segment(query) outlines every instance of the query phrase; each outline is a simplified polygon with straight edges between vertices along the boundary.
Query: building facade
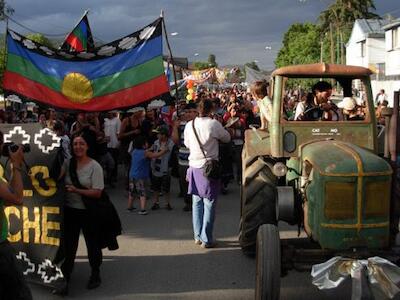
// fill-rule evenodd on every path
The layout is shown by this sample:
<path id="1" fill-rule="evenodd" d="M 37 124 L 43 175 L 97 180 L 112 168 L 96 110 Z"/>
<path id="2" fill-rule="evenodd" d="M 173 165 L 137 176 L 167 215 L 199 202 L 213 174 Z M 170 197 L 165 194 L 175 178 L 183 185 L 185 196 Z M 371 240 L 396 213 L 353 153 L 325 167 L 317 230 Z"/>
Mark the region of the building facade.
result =
<path id="1" fill-rule="evenodd" d="M 355 21 L 349 41 L 346 46 L 346 65 L 362 66 L 371 69 L 374 73 L 371 78 L 371 83 L 374 96 L 382 89 L 384 89 L 391 107 L 393 104 L 393 92 L 400 89 L 400 19 L 393 21 L 373 19 L 360 19 Z"/>

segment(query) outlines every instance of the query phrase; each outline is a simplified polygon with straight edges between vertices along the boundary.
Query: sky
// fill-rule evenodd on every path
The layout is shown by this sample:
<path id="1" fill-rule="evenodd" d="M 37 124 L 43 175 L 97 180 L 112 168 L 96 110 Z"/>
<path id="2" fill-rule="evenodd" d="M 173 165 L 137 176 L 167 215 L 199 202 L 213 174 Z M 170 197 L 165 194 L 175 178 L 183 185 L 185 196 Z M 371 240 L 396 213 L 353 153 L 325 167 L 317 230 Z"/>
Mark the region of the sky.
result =
<path id="1" fill-rule="evenodd" d="M 163 0 L 159 1 L 147 0 L 73 0 L 66 1 L 48 0 L 10 0 L 6 2 L 16 11 L 12 18 L 35 31 L 55 35 L 60 39 L 71 30 L 78 21 L 85 10 L 89 10 L 89 22 L 95 39 L 104 42 L 109 42 L 138 30 L 158 18 L 163 9 L 169 39 L 174 57 L 187 57 L 190 61 L 207 60 L 209 53 L 215 54 L 219 66 L 243 64 L 254 60 L 263 69 L 269 70 L 274 68 L 274 61 L 281 46 L 283 36 L 291 24 L 298 22 L 316 22 L 320 12 L 328 7 L 334 0 Z M 389 13 L 395 17 L 400 17 L 400 11 L 399 0 L 375 0 L 376 12 L 382 16 Z M 9 25 L 11 29 L 26 35 L 28 31 L 10 21 Z M 164 53 L 168 53 L 165 46 Z"/>

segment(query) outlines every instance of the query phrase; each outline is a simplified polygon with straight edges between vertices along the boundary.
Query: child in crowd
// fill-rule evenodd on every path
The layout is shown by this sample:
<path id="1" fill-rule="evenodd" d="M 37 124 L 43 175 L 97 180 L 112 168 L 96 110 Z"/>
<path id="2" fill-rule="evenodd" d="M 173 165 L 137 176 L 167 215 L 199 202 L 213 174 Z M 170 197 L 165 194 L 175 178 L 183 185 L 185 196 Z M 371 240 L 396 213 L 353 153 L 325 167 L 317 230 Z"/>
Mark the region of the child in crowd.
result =
<path id="1" fill-rule="evenodd" d="M 134 150 L 130 151 L 132 160 L 131 166 L 129 174 L 129 183 L 128 210 L 130 211 L 134 210 L 133 203 L 134 197 L 137 195 L 140 201 L 140 210 L 138 213 L 141 215 L 147 215 L 146 206 L 146 200 L 148 193 L 150 177 L 150 159 L 155 159 L 160 157 L 164 155 L 168 150 L 161 148 L 156 152 L 152 152 L 147 149 L 147 143 L 145 137 L 141 136 L 137 136 L 133 142 L 133 149 Z"/>
<path id="2" fill-rule="evenodd" d="M 151 163 L 152 177 L 151 179 L 152 183 L 151 187 L 154 192 L 154 202 L 151 210 L 155 210 L 160 208 L 159 201 L 159 195 L 161 191 L 164 196 L 167 203 L 165 207 L 169 210 L 172 210 L 172 206 L 170 204 L 170 188 L 171 176 L 170 172 L 169 163 L 172 152 L 174 146 L 174 142 L 169 138 L 169 132 L 168 128 L 164 127 L 160 127 L 156 130 L 158 134 L 158 138 L 155 142 L 152 147 L 152 151 L 155 153 L 159 153 L 161 151 L 165 151 L 164 154 L 152 159 Z"/>

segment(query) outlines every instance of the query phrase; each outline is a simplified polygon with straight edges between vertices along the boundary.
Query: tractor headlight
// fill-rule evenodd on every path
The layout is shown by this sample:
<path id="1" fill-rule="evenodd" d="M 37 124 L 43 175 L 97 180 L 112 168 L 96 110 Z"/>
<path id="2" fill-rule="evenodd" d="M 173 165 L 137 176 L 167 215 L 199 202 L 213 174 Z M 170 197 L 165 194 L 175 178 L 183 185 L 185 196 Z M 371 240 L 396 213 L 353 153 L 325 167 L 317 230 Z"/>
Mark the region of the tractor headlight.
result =
<path id="1" fill-rule="evenodd" d="M 329 219 L 351 219 L 355 218 L 356 214 L 356 186 L 354 182 L 327 182 L 325 186 L 325 217 Z"/>
<path id="2" fill-rule="evenodd" d="M 273 169 L 272 171 L 274 175 L 278 177 L 282 177 L 286 175 L 287 171 L 287 168 L 285 164 L 281 162 L 276 162 L 278 163 L 274 164 Z"/>
<path id="3" fill-rule="evenodd" d="M 391 181 L 372 181 L 366 183 L 365 192 L 365 216 L 369 218 L 374 217 L 389 217 L 390 199 Z"/>

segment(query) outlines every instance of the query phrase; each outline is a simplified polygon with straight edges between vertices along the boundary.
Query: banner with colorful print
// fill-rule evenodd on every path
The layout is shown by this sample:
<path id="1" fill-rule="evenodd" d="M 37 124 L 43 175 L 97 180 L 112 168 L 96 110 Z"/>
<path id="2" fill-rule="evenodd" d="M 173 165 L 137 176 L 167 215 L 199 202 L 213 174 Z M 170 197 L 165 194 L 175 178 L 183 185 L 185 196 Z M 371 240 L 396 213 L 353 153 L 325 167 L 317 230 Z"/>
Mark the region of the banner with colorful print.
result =
<path id="1" fill-rule="evenodd" d="M 169 85 L 164 72 L 162 52 L 162 18 L 159 18 L 148 26 L 128 36 L 97 48 L 92 52 L 68 53 L 64 51 L 52 49 L 37 43 L 15 32 L 9 30 L 7 34 L 7 63 L 3 81 L 4 94 L 15 99 L 20 98 L 25 101 L 34 101 L 61 109 L 88 111 L 104 111 L 135 106 L 169 94 Z"/>

